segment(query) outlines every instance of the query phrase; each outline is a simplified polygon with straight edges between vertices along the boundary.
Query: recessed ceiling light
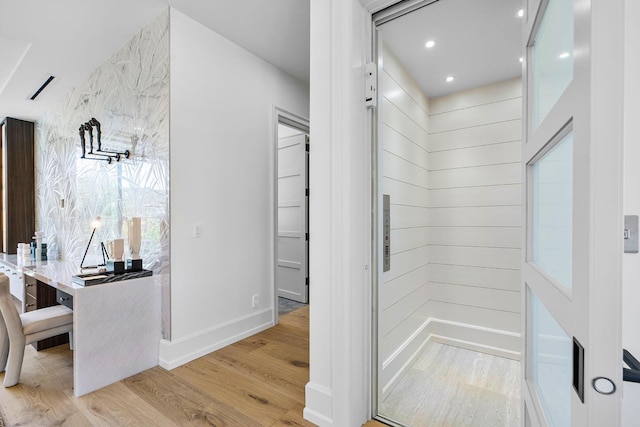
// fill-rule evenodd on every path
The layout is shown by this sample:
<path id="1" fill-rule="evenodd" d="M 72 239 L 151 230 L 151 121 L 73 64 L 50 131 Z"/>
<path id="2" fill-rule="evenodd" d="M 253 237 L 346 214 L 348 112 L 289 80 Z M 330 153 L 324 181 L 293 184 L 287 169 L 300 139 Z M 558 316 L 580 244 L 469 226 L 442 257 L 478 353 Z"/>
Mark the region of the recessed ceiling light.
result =
<path id="1" fill-rule="evenodd" d="M 426 42 L 425 45 L 426 48 L 431 48 L 435 46 L 435 41 L 431 40 L 430 40 Z"/>
<path id="2" fill-rule="evenodd" d="M 520 56 L 519 61 L 521 64 L 524 60 L 524 58 L 522 57 L 521 58 Z"/>
<path id="3" fill-rule="evenodd" d="M 447 76 L 445 80 L 447 82 L 452 82 L 454 80 L 454 76 Z"/>
<path id="4" fill-rule="evenodd" d="M 521 9 L 517 11 L 516 16 L 520 18 L 522 18 L 524 15 L 524 11 L 525 10 Z"/>
<path id="5" fill-rule="evenodd" d="M 561 59 L 565 59 L 569 57 L 570 55 L 570 53 L 566 52 L 561 53 L 558 57 Z"/>

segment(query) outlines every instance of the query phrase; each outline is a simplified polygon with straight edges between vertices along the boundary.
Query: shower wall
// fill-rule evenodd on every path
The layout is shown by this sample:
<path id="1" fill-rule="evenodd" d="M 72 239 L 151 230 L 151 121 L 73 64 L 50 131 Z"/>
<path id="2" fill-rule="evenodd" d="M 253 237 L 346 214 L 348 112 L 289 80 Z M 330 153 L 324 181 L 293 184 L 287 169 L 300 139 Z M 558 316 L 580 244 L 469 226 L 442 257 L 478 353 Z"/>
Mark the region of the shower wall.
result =
<path id="1" fill-rule="evenodd" d="M 518 359 L 520 349 L 520 295 L 519 268 L 521 253 L 521 168 L 520 164 L 521 86 L 519 78 L 429 100 L 386 45 L 382 53 L 383 68 L 380 72 L 379 139 L 380 194 L 389 194 L 391 201 L 391 270 L 382 274 L 379 283 L 379 322 L 378 326 L 379 395 L 384 396 L 423 346 L 430 340 Z"/>

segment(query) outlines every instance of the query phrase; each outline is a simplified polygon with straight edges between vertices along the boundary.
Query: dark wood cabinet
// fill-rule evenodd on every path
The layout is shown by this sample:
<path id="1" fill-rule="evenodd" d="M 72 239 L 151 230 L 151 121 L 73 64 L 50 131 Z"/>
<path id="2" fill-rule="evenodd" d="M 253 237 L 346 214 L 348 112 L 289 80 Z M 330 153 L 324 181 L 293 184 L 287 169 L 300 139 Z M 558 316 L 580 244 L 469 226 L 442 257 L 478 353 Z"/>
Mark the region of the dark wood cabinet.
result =
<path id="1" fill-rule="evenodd" d="M 30 243 L 35 230 L 35 180 L 34 157 L 34 123 L 7 117 L 0 125 L 0 188 L 1 192 L 0 205 L 1 217 L 0 237 L 1 252 L 14 255 L 17 251 L 17 244 L 21 242 Z"/>
<path id="2" fill-rule="evenodd" d="M 58 299 L 59 297 L 56 289 L 28 275 L 24 275 L 25 285 L 25 306 L 27 312 L 59 304 Z M 60 335 L 39 341 L 32 344 L 38 351 L 49 348 L 69 342 L 68 332 Z"/>

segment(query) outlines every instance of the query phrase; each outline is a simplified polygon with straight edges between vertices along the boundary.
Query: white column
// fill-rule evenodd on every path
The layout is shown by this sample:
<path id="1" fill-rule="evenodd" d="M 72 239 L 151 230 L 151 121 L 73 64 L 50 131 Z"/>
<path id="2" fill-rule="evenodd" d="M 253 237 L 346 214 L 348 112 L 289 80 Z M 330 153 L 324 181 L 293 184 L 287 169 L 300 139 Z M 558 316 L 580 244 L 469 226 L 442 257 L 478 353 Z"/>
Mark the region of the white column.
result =
<path id="1" fill-rule="evenodd" d="M 636 119 L 640 111 L 640 82 L 637 77 L 640 72 L 640 52 L 637 47 L 640 39 L 640 27 L 636 20 L 640 18 L 640 3 L 633 0 L 625 0 L 625 69 L 624 164 L 624 215 L 640 215 L 640 193 L 638 185 L 640 181 L 640 169 L 637 165 L 640 154 L 640 145 L 637 141 L 640 137 L 640 122 Z M 637 308 L 637 303 L 640 299 L 640 254 L 629 253 L 623 255 L 623 314 L 622 319 L 623 341 L 623 347 L 631 352 L 636 358 L 640 357 L 640 334 L 637 329 L 640 322 L 640 312 Z M 640 384 L 626 382 L 623 385 L 622 426 L 633 425 L 640 417 Z"/>
<path id="2" fill-rule="evenodd" d="M 311 134 L 310 175 L 310 380 L 306 388 L 305 418 L 321 426 L 361 426 L 370 416 L 370 373 L 371 209 L 371 174 L 370 113 L 364 106 L 364 67 L 371 50 L 370 15 L 357 0 L 311 0 L 311 89 L 310 122 Z"/>

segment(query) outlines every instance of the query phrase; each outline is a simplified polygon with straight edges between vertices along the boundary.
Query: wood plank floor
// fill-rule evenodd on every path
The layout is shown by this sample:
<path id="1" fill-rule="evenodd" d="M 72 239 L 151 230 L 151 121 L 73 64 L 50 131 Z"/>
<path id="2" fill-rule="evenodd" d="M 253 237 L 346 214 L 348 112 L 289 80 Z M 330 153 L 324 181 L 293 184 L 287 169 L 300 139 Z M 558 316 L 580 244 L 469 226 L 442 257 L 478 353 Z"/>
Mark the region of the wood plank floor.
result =
<path id="1" fill-rule="evenodd" d="M 200 425 L 225 426 L 313 426 L 302 417 L 304 405 L 304 387 L 309 377 L 309 311 L 307 306 L 280 317 L 280 325 L 170 371 L 156 367 L 107 387 L 79 398 L 73 396 L 73 376 L 72 353 L 66 345 L 36 353 L 31 346 L 27 347 L 20 383 L 12 388 L 0 387 L 0 412 L 7 426 L 49 426 L 54 425 L 77 426 L 190 426 Z"/>

